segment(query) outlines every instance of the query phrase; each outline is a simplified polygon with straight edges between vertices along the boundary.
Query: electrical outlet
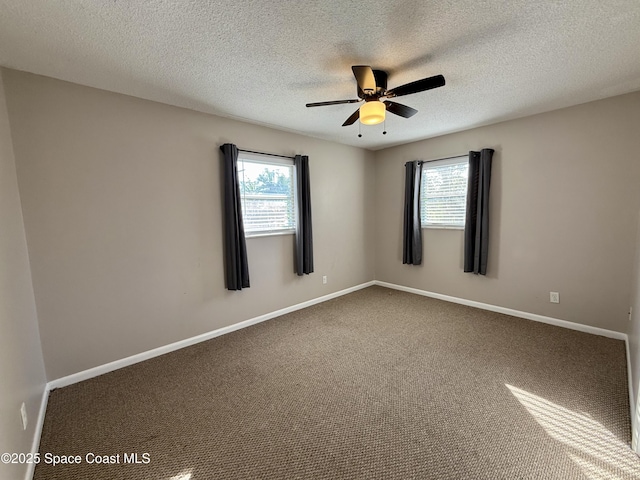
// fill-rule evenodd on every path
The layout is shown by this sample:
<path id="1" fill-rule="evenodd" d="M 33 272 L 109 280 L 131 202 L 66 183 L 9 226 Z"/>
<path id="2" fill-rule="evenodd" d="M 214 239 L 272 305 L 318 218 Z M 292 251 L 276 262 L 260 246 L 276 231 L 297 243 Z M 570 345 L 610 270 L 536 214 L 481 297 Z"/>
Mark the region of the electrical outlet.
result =
<path id="1" fill-rule="evenodd" d="M 323 284 L 327 284 L 327 277 L 326 275 L 322 277 L 322 282 Z"/>
<path id="2" fill-rule="evenodd" d="M 550 302 L 553 303 L 560 303 L 559 293 L 557 292 L 550 292 Z"/>
<path id="3" fill-rule="evenodd" d="M 25 403 L 23 402 L 20 409 L 21 418 L 22 420 L 23 430 L 26 430 L 28 422 L 27 414 L 26 409 Z"/>

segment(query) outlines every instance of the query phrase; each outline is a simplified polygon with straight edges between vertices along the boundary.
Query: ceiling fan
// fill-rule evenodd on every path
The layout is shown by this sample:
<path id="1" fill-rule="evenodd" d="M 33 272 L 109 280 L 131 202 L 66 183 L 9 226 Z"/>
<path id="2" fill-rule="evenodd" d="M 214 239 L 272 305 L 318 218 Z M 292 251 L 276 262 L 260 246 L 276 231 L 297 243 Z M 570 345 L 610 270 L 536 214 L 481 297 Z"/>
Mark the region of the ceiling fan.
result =
<path id="1" fill-rule="evenodd" d="M 374 70 L 369 66 L 352 66 L 352 70 L 357 82 L 357 91 L 358 99 L 341 100 L 322 102 L 308 103 L 305 107 L 311 107 L 366 102 L 344 122 L 342 126 L 353 125 L 359 118 L 362 124 L 373 125 L 384 122 L 386 111 L 405 118 L 409 118 L 418 112 L 412 108 L 387 99 L 412 94 L 440 87 L 445 85 L 445 79 L 441 74 L 419 80 L 391 89 L 387 91 L 387 72 L 380 70 Z"/>

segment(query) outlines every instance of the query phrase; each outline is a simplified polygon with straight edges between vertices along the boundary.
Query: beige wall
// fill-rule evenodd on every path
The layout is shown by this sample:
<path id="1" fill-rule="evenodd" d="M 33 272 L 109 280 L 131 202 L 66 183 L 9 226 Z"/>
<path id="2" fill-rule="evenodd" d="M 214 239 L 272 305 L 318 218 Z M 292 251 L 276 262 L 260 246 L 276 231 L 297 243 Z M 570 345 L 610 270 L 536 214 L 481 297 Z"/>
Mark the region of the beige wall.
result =
<path id="1" fill-rule="evenodd" d="M 40 405 L 46 382 L 38 329 L 36 309 L 32 284 L 20 201 L 2 76 L 0 71 L 0 452 L 30 452 Z M 26 465 L 7 465 L 0 462 L 0 478 L 22 478 L 26 472 Z M 23 400 L 26 404 L 28 417 L 27 431 L 23 431 L 19 410 Z"/>
<path id="2" fill-rule="evenodd" d="M 418 142 L 376 152 L 376 279 L 384 281 L 621 332 L 627 332 L 637 214 L 640 203 L 640 92 Z M 422 267 L 402 265 L 403 163 L 418 159 L 434 159 L 460 154 L 485 147 L 495 148 L 491 197 L 490 251 L 487 277 L 462 273 L 463 230 L 423 230 L 424 260 Z M 560 292 L 560 304 L 549 304 L 549 291 Z"/>
<path id="3" fill-rule="evenodd" d="M 7 95 L 43 349 L 48 378 L 52 380 L 314 298 L 373 280 L 373 216 L 367 205 L 373 202 L 374 173 L 372 152 L 222 118 L 20 72 L 5 69 Z M 226 142 L 236 143 L 240 148 L 290 155 L 301 153 L 310 157 L 315 257 L 315 274 L 298 278 L 293 272 L 293 235 L 247 239 L 252 288 L 237 293 L 224 290 L 221 190 L 219 145 Z M 328 275 L 328 285 L 322 285 L 322 275 Z"/>
<path id="4" fill-rule="evenodd" d="M 51 380 L 374 279 L 623 332 L 631 325 L 627 320 L 640 197 L 639 126 L 640 92 L 384 150 L 372 152 L 10 70 L 3 69 L 45 362 Z M 316 274 L 299 278 L 293 274 L 293 236 L 247 239 L 253 287 L 238 293 L 224 290 L 219 144 L 231 141 L 245 148 L 284 154 L 305 153 L 311 158 Z M 401 264 L 403 162 L 452 156 L 485 147 L 495 148 L 492 194 L 491 250 L 487 278 L 462 273 L 462 230 L 424 230 L 425 263 L 414 268 Z M 549 304 L 549 291 L 560 291 L 561 304 Z M 327 275 L 330 283 L 323 287 L 320 276 Z"/>
<path id="5" fill-rule="evenodd" d="M 631 304 L 632 308 L 631 321 L 628 331 L 629 357 L 629 361 L 632 384 L 630 387 L 633 397 L 631 400 L 632 428 L 633 437 L 632 441 L 632 445 L 636 452 L 640 454 L 640 409 L 638 404 L 640 400 L 640 393 L 639 389 L 640 385 L 640 220 L 636 237 L 636 246 L 633 276 L 632 283 L 632 295 Z"/>

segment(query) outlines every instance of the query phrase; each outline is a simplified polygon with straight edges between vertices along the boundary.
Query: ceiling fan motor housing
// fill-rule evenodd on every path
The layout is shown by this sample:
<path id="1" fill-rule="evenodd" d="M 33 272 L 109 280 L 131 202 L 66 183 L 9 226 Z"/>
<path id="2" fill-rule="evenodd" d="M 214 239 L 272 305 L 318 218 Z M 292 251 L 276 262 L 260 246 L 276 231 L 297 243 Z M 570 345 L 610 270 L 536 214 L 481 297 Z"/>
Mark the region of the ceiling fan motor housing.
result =
<path id="1" fill-rule="evenodd" d="M 358 97 L 366 100 L 370 99 L 374 100 L 384 95 L 387 89 L 387 83 L 388 75 L 385 71 L 379 70 L 374 69 L 373 72 L 376 84 L 376 91 L 371 95 L 366 95 L 358 85 L 357 88 L 357 93 Z"/>

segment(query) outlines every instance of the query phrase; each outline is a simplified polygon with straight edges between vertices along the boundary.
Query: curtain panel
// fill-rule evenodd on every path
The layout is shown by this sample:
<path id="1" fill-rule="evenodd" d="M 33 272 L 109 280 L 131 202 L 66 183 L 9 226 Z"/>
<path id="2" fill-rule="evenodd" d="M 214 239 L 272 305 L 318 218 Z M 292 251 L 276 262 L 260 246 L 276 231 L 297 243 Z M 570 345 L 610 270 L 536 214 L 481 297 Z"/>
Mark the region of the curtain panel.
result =
<path id="1" fill-rule="evenodd" d="M 308 156 L 297 155 L 293 158 L 296 171 L 297 215 L 298 215 L 295 241 L 296 249 L 295 255 L 296 263 L 296 273 L 300 276 L 314 272 L 313 255 L 312 220 L 310 183 L 309 168 L 309 161 Z"/>
<path id="2" fill-rule="evenodd" d="M 422 162 L 418 161 L 405 163 L 405 188 L 404 211 L 403 248 L 403 264 L 418 265 L 422 264 L 422 234 L 420 214 L 420 192 L 422 169 Z"/>
<path id="3" fill-rule="evenodd" d="M 479 152 L 475 151 L 469 151 L 469 165 L 464 242 L 464 272 L 486 275 L 488 259 L 489 241 L 489 198 L 493 149 L 483 149 Z"/>
<path id="4" fill-rule="evenodd" d="M 224 234 L 226 289 L 231 290 L 241 290 L 250 286 L 248 263 L 245 236 L 242 215 L 242 209 L 237 169 L 238 149 L 236 145 L 227 143 L 220 147 L 223 154 L 224 166 L 223 170 L 224 210 L 223 214 L 224 222 Z"/>

